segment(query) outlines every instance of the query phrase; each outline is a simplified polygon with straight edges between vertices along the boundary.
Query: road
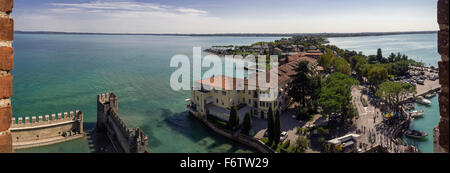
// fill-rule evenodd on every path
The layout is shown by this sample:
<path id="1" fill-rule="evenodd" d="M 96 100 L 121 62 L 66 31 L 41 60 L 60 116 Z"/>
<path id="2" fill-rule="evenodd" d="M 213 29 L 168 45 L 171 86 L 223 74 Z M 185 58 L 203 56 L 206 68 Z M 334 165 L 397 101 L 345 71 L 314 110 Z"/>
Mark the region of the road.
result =
<path id="1" fill-rule="evenodd" d="M 354 132 L 362 136 L 358 140 L 358 148 L 361 142 L 368 145 L 367 149 L 380 145 L 388 148 L 389 151 L 393 153 L 397 153 L 404 150 L 404 146 L 394 144 L 389 136 L 390 136 L 390 130 L 383 122 L 383 116 L 379 108 L 377 108 L 368 101 L 369 99 L 367 95 L 362 94 L 361 90 L 365 88 L 364 86 L 357 86 L 352 88 L 352 103 L 358 109 L 359 118 L 354 121 L 357 127 Z M 366 108 L 361 101 L 361 97 L 366 100 L 368 105 Z M 373 144 L 368 140 L 373 139 Z"/>

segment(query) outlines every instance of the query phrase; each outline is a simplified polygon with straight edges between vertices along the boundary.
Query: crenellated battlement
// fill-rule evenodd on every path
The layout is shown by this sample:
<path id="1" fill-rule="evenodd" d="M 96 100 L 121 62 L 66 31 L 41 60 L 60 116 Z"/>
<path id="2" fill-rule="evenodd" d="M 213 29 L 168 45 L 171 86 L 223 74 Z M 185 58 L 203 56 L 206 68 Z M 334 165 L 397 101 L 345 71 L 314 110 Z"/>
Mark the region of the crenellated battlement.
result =
<path id="1" fill-rule="evenodd" d="M 148 138 L 143 131 L 138 128 L 134 129 L 128 128 L 125 122 L 119 117 L 118 112 L 118 98 L 115 94 L 111 93 L 105 93 L 97 96 L 97 129 L 105 131 L 107 135 L 111 140 L 115 148 L 120 148 L 119 152 L 134 153 L 142 153 L 147 152 L 148 142 Z"/>
<path id="2" fill-rule="evenodd" d="M 98 103 L 100 103 L 104 104 L 110 102 L 115 102 L 119 99 L 118 98 L 114 93 L 108 92 L 110 93 L 106 93 L 100 94 L 98 95 L 97 98 Z"/>
<path id="3" fill-rule="evenodd" d="M 82 123 L 83 118 L 83 114 L 81 111 L 77 110 L 75 112 L 73 111 L 48 115 L 31 116 L 21 117 L 12 117 L 11 124 L 11 129 L 18 128 L 31 127 L 35 127 L 45 125 L 59 124 L 67 122 L 67 123 L 77 121 L 81 121 Z"/>

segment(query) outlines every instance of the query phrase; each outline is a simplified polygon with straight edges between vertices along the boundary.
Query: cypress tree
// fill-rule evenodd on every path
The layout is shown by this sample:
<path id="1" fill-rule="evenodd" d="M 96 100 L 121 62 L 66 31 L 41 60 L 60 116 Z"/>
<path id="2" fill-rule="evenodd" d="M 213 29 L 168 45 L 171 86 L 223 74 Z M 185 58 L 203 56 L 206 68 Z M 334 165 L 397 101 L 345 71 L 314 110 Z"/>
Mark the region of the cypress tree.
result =
<path id="1" fill-rule="evenodd" d="M 252 127 L 252 119 L 250 113 L 246 113 L 244 120 L 243 125 L 242 133 L 248 135 L 250 131 L 250 130 Z"/>
<path id="2" fill-rule="evenodd" d="M 277 109 L 275 117 L 274 130 L 274 136 L 275 144 L 278 145 L 280 141 L 281 133 L 281 126 L 280 115 L 280 111 L 278 110 Z"/>
<path id="3" fill-rule="evenodd" d="M 233 107 L 235 106 L 231 107 L 230 114 L 229 118 L 228 125 L 229 130 L 234 131 L 234 130 L 236 126 L 236 121 L 240 121 L 238 120 L 237 119 L 237 111 L 235 107 Z"/>
<path id="4" fill-rule="evenodd" d="M 272 144 L 274 140 L 274 122 L 273 111 L 271 107 L 269 109 L 267 121 L 268 125 L 267 126 L 268 139 L 270 144 Z"/>

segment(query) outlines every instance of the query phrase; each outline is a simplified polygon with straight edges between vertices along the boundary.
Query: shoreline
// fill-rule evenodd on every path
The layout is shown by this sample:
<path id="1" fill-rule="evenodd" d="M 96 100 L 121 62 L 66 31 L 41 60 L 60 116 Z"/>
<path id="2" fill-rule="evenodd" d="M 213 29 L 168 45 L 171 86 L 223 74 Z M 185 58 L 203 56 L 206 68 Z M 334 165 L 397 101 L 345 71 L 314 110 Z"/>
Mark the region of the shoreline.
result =
<path id="1" fill-rule="evenodd" d="M 261 141 L 253 137 L 244 135 L 238 132 L 235 132 L 232 134 L 228 131 L 217 127 L 204 118 L 202 118 L 198 115 L 195 114 L 199 114 L 191 110 L 189 110 L 189 115 L 200 121 L 207 128 L 211 130 L 218 135 L 226 138 L 235 142 L 237 142 L 241 144 L 256 150 L 260 152 L 261 153 L 276 153 L 275 151 Z"/>
<path id="2" fill-rule="evenodd" d="M 420 34 L 434 34 L 438 31 L 407 31 L 401 32 L 403 31 L 395 32 L 366 32 L 344 33 L 225 33 L 203 34 L 191 34 L 163 33 L 159 34 L 155 33 L 94 33 L 72 32 L 68 32 L 46 31 L 15 31 L 16 34 L 45 34 L 68 35 L 126 35 L 149 36 L 179 36 L 202 37 L 281 37 L 304 36 L 311 36 L 331 38 L 334 37 L 355 37 L 374 36 L 397 35 Z"/>

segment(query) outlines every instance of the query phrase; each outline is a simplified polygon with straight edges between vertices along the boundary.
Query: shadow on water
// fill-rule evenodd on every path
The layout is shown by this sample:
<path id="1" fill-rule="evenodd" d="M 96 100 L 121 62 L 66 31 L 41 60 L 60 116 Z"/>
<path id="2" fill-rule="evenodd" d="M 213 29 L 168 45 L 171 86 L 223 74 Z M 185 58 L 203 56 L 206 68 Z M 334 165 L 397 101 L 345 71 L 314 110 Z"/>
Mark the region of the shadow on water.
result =
<path id="1" fill-rule="evenodd" d="M 187 111 L 177 113 L 173 113 L 173 112 L 167 109 L 161 109 L 163 113 L 167 118 L 163 121 L 168 125 L 168 127 L 180 134 L 196 142 L 199 142 L 200 145 L 205 145 L 209 152 L 214 152 L 235 153 L 243 150 L 253 152 L 258 152 L 252 148 L 243 145 L 238 143 L 212 132 L 205 126 L 200 122 L 193 117 L 189 115 Z M 206 138 L 214 138 L 213 143 L 202 142 Z M 230 149 L 221 150 L 226 144 L 230 145 Z"/>

